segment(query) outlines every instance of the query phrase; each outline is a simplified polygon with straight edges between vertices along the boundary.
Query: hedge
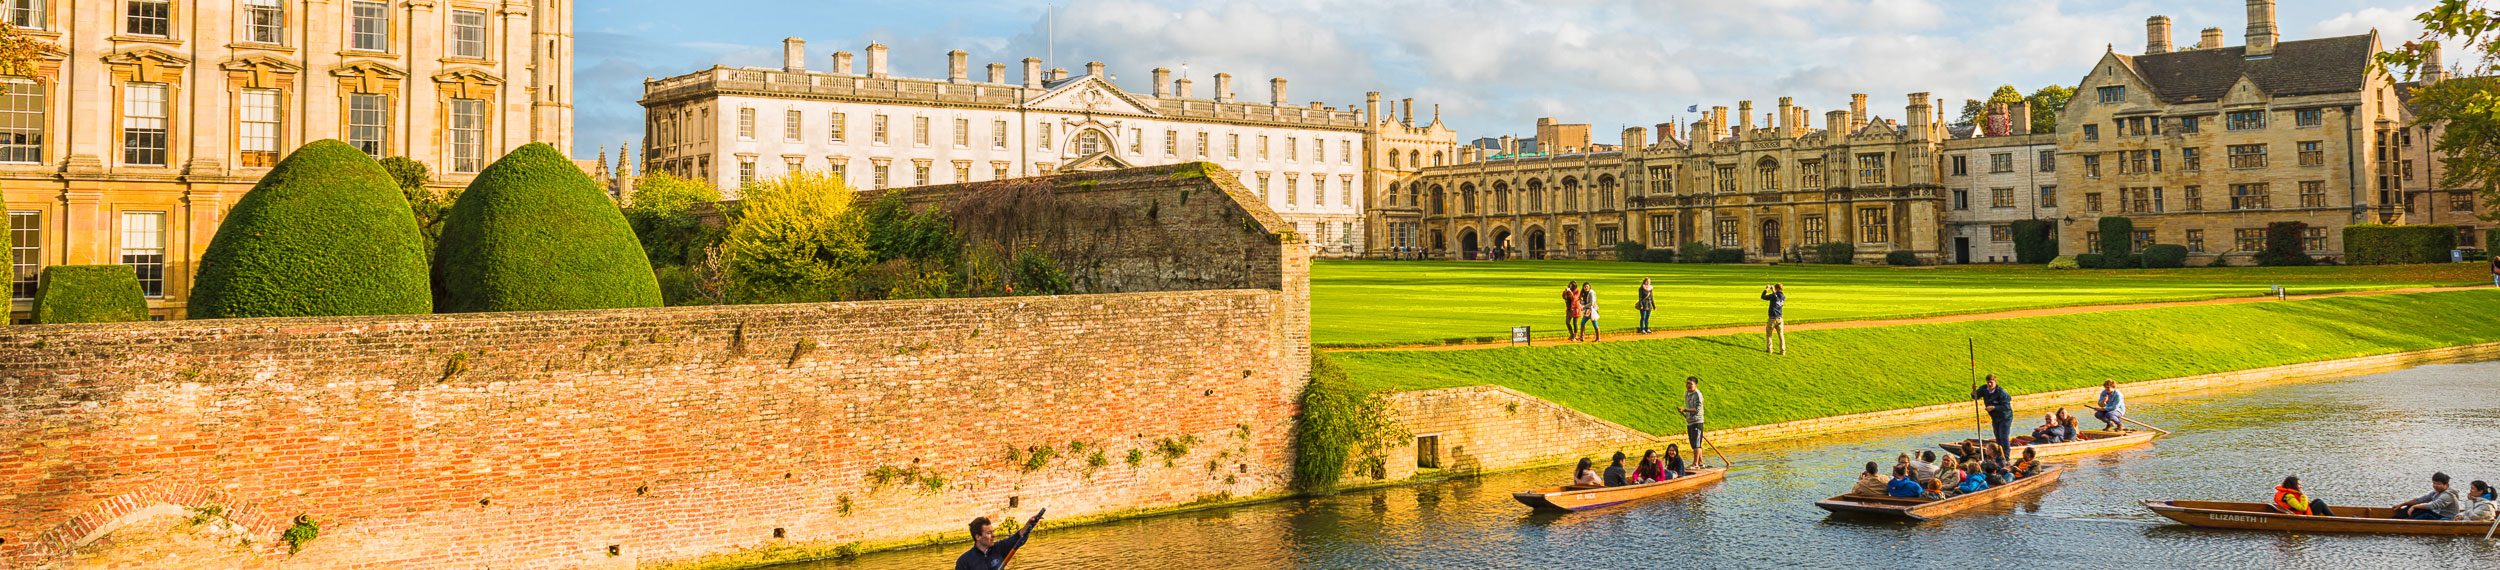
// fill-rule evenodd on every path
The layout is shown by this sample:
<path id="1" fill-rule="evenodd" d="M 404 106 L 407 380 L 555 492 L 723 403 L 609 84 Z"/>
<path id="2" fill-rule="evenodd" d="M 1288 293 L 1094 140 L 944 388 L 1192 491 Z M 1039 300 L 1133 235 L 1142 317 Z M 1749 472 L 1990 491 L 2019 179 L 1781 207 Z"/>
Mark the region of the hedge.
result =
<path id="1" fill-rule="evenodd" d="M 1745 260 L 1742 250 L 1725 248 L 1710 249 L 1706 255 L 1708 263 L 1741 263 Z"/>
<path id="2" fill-rule="evenodd" d="M 148 307 L 134 268 L 126 265 L 76 265 L 44 267 L 40 275 L 33 310 L 33 321 L 38 324 L 125 322 L 145 321 L 149 319 Z"/>
<path id="3" fill-rule="evenodd" d="M 421 237 L 411 208 L 393 179 L 370 156 L 344 142 L 322 139 L 299 148 L 270 170 L 228 213 L 201 257 L 188 304 L 189 319 L 424 314 L 433 310 Z"/>
<path id="4" fill-rule="evenodd" d="M 2046 266 L 2047 269 L 2056 270 L 2070 270 L 2082 268 L 2079 260 L 2079 256 L 2059 256 L 2051 260 Z"/>
<path id="5" fill-rule="evenodd" d="M 2256 255 L 2257 264 L 2261 266 L 2307 266 L 2316 264 L 2316 260 L 2303 251 L 2303 234 L 2308 226 L 2301 222 L 2273 222 L 2268 225 L 2264 249 Z"/>
<path id="6" fill-rule="evenodd" d="M 480 172 L 456 202 L 444 222 L 433 271 L 436 310 L 447 313 L 600 309 L 657 307 L 663 304 L 657 280 L 639 240 L 618 208 L 595 182 L 551 145 L 534 143 L 518 148 Z"/>
<path id="7" fill-rule="evenodd" d="M 2072 256 L 2078 267 L 2084 269 L 2104 269 L 2105 261 L 2105 254 L 2089 253 Z"/>
<path id="8" fill-rule="evenodd" d="M 2456 249 L 2456 227 L 2449 225 L 2416 225 L 2398 226 L 2374 224 L 2364 224 L 2344 227 L 2346 263 L 2356 265 L 2441 263 L 2449 262 L 2451 250 Z"/>
<path id="9" fill-rule="evenodd" d="M 1646 251 L 1645 247 L 1640 243 L 1629 241 L 1618 241 L 1613 246 L 1617 260 L 1629 262 L 1642 260 Z"/>
<path id="10" fill-rule="evenodd" d="M 2122 217 L 2103 217 L 2098 222 L 2100 254 L 2115 256 L 2133 253 L 2132 244 L 2133 225 L 2130 218 Z"/>
<path id="11" fill-rule="evenodd" d="M 1856 252 L 1855 244 L 1844 242 L 1830 242 L 1815 245 L 1817 259 L 1818 263 L 1843 265 L 1853 263 Z"/>
<path id="12" fill-rule="evenodd" d="M 2048 263 L 2057 257 L 2057 242 L 2054 234 L 2055 224 L 2048 220 L 2022 220 L 2012 223 L 2012 231 L 2015 244 L 2017 263 L 2034 264 Z"/>
<path id="13" fill-rule="evenodd" d="M 2185 267 L 2185 262 L 2188 252 L 2185 246 L 2173 244 L 2154 244 L 2146 247 L 2140 257 L 2142 267 L 2150 269 L 2169 269 Z"/>
<path id="14" fill-rule="evenodd" d="M 1683 244 L 1680 248 L 1678 258 L 1684 263 L 1710 263 L 1711 246 L 1697 241 Z"/>
<path id="15" fill-rule="evenodd" d="M 2483 230 L 2484 236 L 2484 249 L 2487 254 L 2492 255 L 2500 255 L 2500 232 L 2500 228 L 2487 228 Z"/>
<path id="16" fill-rule="evenodd" d="M 1914 253 L 1907 251 L 1894 251 L 1887 253 L 1885 260 L 1887 265 L 1908 267 L 1920 265 L 1920 260 Z"/>
<path id="17" fill-rule="evenodd" d="M 1661 248 L 1648 249 L 1643 252 L 1640 260 L 1645 262 L 1654 263 L 1674 263 L 1677 258 L 1677 253 L 1675 249 Z"/>

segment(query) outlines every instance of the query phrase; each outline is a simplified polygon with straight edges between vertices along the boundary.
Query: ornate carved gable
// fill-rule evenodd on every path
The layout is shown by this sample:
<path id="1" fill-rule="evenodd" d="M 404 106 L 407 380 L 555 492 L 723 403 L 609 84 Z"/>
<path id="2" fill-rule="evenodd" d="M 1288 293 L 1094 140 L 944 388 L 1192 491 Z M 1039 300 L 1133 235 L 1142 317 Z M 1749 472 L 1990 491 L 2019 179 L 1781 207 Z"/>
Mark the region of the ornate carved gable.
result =
<path id="1" fill-rule="evenodd" d="M 464 99 L 486 99 L 493 98 L 502 83 L 501 79 L 484 71 L 473 68 L 453 68 L 432 77 L 439 88 L 452 97 Z"/>
<path id="2" fill-rule="evenodd" d="M 119 80 L 155 83 L 171 83 L 179 80 L 181 70 L 189 66 L 193 60 L 171 53 L 149 47 L 136 47 L 104 56 L 103 60 Z"/>
<path id="3" fill-rule="evenodd" d="M 1079 171 L 1098 171 L 1130 168 L 1134 166 L 1119 158 L 1116 151 L 1107 147 L 1104 151 L 1074 160 L 1061 167 L 1060 171 L 1064 172 Z"/>
<path id="4" fill-rule="evenodd" d="M 352 61 L 333 68 L 330 73 L 341 80 L 342 88 L 352 93 L 367 94 L 384 94 L 397 92 L 401 82 L 409 76 L 408 72 L 387 64 L 374 61 Z"/>
<path id="5" fill-rule="evenodd" d="M 1027 101 L 1027 107 L 1082 113 L 1105 113 L 1154 116 L 1158 114 L 1136 98 L 1099 77 L 1085 76 L 1062 84 Z"/>
<path id="6" fill-rule="evenodd" d="M 226 71 L 231 82 L 246 88 L 267 89 L 290 89 L 303 69 L 300 65 L 272 56 L 261 54 L 255 54 L 233 58 L 219 65 L 220 69 Z"/>

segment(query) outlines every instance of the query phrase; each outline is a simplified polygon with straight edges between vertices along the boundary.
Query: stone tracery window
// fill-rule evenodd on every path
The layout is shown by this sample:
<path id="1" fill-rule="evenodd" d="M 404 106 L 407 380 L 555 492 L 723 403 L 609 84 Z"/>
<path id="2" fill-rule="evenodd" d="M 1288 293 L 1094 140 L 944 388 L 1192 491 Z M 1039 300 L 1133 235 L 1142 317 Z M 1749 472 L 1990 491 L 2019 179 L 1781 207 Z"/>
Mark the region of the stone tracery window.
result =
<path id="1" fill-rule="evenodd" d="M 1768 192 L 1776 192 L 1781 190 L 1779 163 L 1774 159 L 1766 157 L 1757 163 L 1759 191 Z"/>

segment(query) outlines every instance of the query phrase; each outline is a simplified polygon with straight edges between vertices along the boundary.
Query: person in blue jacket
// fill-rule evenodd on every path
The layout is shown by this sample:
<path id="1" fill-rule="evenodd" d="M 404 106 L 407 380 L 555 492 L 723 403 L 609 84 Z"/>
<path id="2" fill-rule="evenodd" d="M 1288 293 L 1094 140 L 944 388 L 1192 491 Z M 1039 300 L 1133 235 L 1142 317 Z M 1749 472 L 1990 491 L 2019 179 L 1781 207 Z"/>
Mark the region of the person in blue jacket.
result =
<path id="1" fill-rule="evenodd" d="M 2010 394 L 1999 385 L 1996 375 L 1990 373 L 1986 378 L 1986 383 L 1972 392 L 1971 397 L 1981 401 L 1985 406 L 1993 427 L 1994 438 L 1999 447 L 2005 449 L 2013 449 L 2010 440 L 2013 418 Z"/>
<path id="2" fill-rule="evenodd" d="M 1887 486 L 1887 494 L 1892 497 L 1903 498 L 1918 498 L 1926 494 L 1926 490 L 1917 482 L 1908 476 L 1907 467 L 1896 465 L 1893 470 L 1893 476 Z"/>
<path id="3" fill-rule="evenodd" d="M 1786 298 L 1782 284 L 1773 284 L 1766 287 L 1760 298 L 1769 302 L 1768 318 L 1766 324 L 1766 352 L 1784 355 L 1786 350 L 1784 336 L 1783 315 Z"/>
<path id="4" fill-rule="evenodd" d="M 975 544 L 959 557 L 955 566 L 956 570 L 1001 570 L 1017 549 L 1026 544 L 1032 531 L 1037 527 L 1046 509 L 1040 509 L 1012 536 L 1004 540 L 995 538 L 991 521 L 986 517 L 979 517 L 970 522 L 968 526 Z"/>

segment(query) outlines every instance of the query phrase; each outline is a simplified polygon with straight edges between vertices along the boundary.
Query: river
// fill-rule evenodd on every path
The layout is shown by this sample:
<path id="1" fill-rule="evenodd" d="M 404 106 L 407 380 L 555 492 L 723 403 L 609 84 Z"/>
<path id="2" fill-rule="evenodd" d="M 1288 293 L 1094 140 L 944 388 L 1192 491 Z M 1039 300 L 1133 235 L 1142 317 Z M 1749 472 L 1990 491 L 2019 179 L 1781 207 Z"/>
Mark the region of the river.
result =
<path id="1" fill-rule="evenodd" d="M 1922 524 L 1830 516 L 1810 503 L 1845 491 L 1864 462 L 1881 460 L 1887 470 L 1895 454 L 1969 436 L 1971 424 L 1947 422 L 1730 448 L 1728 480 L 1692 493 L 1563 516 L 1530 514 L 1509 492 L 1564 482 L 1566 468 L 1541 469 L 1440 483 L 1353 492 L 1061 529 L 1045 526 L 1018 559 L 1017 569 L 1658 568 L 2083 568 L 2500 568 L 2500 545 L 2477 537 L 2310 535 L 2198 529 L 2177 525 L 2139 506 L 2139 499 L 2264 501 L 2284 475 L 2300 475 L 2313 496 L 2334 505 L 2384 506 L 2427 493 L 2431 472 L 2446 470 L 2462 492 L 2470 480 L 2500 481 L 2500 361 L 2428 365 L 2367 376 L 2305 380 L 2133 399 L 2132 416 L 2178 433 L 2142 447 L 2052 460 L 2069 471 L 2047 491 Z M 775 567 L 780 570 L 947 568 L 966 545 L 958 544 Z M 2038 411 L 2017 416 L 2019 432 L 2037 423 Z M 2096 425 L 2085 410 L 2075 408 L 2087 428 Z"/>

